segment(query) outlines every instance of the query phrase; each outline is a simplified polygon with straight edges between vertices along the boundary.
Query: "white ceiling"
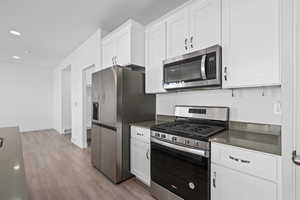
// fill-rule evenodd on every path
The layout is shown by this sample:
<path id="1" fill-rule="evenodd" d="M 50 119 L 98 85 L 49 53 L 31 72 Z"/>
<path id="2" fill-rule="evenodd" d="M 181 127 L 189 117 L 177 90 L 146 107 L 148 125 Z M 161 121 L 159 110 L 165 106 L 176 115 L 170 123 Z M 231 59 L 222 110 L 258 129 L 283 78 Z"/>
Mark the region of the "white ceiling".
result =
<path id="1" fill-rule="evenodd" d="M 17 62 L 23 65 L 34 65 L 52 67 L 56 65 L 73 50 L 84 41 L 100 26 L 103 30 L 111 31 L 130 17 L 143 24 L 147 24 L 167 12 L 187 1 L 188 0 L 0 0 L 0 62 Z M 9 34 L 12 29 L 22 33 L 22 37 L 17 37 Z M 10 58 L 15 55 L 19 56 L 23 59 L 17 61 Z"/>

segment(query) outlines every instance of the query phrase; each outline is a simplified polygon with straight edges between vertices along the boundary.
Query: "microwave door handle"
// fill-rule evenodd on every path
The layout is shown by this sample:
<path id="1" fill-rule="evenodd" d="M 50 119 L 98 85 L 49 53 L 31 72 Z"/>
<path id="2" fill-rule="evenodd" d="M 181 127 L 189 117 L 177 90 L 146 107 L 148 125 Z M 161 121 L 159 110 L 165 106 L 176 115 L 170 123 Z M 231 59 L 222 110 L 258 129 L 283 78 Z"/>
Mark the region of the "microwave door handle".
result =
<path id="1" fill-rule="evenodd" d="M 201 61 L 201 75 L 203 80 L 206 80 L 207 79 L 206 74 L 205 63 L 206 59 L 206 55 L 203 55 Z"/>

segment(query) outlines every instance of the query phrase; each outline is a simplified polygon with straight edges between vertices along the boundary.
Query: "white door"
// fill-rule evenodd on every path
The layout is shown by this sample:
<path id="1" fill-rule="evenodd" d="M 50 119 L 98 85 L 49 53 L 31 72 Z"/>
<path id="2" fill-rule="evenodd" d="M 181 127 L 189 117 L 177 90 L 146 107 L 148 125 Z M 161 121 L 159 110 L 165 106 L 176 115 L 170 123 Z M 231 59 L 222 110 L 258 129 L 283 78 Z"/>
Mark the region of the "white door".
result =
<path id="1" fill-rule="evenodd" d="M 203 49 L 217 44 L 221 46 L 221 0 L 198 0 L 190 6 L 189 12 L 190 16 L 190 33 L 189 44 L 192 51 Z"/>
<path id="2" fill-rule="evenodd" d="M 211 167 L 211 200 L 278 200 L 277 195 L 277 185 L 273 182 L 262 179 L 257 178 L 253 176 L 241 173 L 218 165 L 212 164 Z"/>
<path id="3" fill-rule="evenodd" d="M 189 29 L 188 31 L 189 26 L 188 15 L 188 11 L 187 9 L 183 9 L 183 10 L 176 13 L 169 18 L 167 20 L 167 57 L 170 58 L 188 53 L 189 51 L 188 39 L 189 37 Z"/>
<path id="4" fill-rule="evenodd" d="M 115 40 L 111 39 L 102 42 L 102 68 L 106 68 L 114 65 L 114 59 L 116 55 L 116 45 Z"/>
<path id="5" fill-rule="evenodd" d="M 300 2 L 297 0 L 296 2 L 295 0 L 296 6 L 296 55 L 296 68 L 297 72 L 296 77 L 296 104 L 296 121 L 295 119 L 296 125 L 295 137 L 296 141 L 296 152 L 297 156 L 300 156 L 300 125 L 299 120 L 300 122 L 300 79 L 299 81 L 300 73 Z M 294 165 L 296 169 L 295 171 L 296 175 L 296 186 L 293 188 L 296 188 L 296 200 L 300 199 L 300 162 L 299 165 Z"/>
<path id="6" fill-rule="evenodd" d="M 145 183 L 145 184 L 150 185 L 150 144 L 140 141 L 136 139 L 131 139 L 131 173 L 135 175 L 138 178 Z"/>
<path id="7" fill-rule="evenodd" d="M 163 87 L 163 62 L 166 58 L 166 25 L 164 22 L 159 24 L 155 25 L 147 31 L 146 36 L 146 92 L 149 93 L 160 93 L 165 92 L 164 88 Z"/>
<path id="8" fill-rule="evenodd" d="M 223 72 L 227 71 L 227 79 L 223 75 L 223 87 L 226 88 L 245 87 L 258 86 L 279 85 L 281 82 L 279 64 L 280 59 L 279 56 L 279 0 L 222 0 L 222 38 L 223 56 L 222 60 L 223 64 Z"/>
<path id="9" fill-rule="evenodd" d="M 128 28 L 124 30 L 117 36 L 116 37 L 116 57 L 117 55 L 116 61 L 118 65 L 125 66 L 131 64 L 131 47 L 130 32 L 130 28 Z"/>

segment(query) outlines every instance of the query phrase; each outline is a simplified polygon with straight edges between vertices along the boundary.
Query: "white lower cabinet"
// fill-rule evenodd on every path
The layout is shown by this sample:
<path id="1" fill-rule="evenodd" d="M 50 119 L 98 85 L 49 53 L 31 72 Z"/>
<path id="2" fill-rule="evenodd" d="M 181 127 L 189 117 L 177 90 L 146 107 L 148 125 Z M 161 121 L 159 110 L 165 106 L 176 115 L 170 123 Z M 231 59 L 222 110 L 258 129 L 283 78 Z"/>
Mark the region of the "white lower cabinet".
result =
<path id="1" fill-rule="evenodd" d="M 151 181 L 150 172 L 150 142 L 145 142 L 145 140 L 136 138 L 137 137 L 131 137 L 131 164 L 131 173 L 134 175 L 141 181 L 147 185 L 150 186 L 150 179 Z M 136 132 L 134 130 L 138 127 L 132 127 L 131 130 L 131 136 Z"/>
<path id="2" fill-rule="evenodd" d="M 233 170 L 225 167 L 213 164 L 211 166 L 211 200 L 278 200 L 277 195 L 277 187 L 276 183 L 262 179 Z"/>
<path id="3" fill-rule="evenodd" d="M 264 153 L 222 144 L 212 143 L 211 163 L 211 200 L 255 200 L 253 199 L 262 200 L 281 200 L 281 157 L 276 155 Z"/>

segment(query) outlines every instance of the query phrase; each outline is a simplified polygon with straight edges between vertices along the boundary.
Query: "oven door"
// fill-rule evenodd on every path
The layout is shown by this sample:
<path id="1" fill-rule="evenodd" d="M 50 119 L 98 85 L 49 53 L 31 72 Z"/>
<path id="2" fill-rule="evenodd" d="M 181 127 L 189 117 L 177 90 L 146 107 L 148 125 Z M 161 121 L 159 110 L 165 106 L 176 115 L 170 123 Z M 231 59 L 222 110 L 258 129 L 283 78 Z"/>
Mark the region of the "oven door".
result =
<path id="1" fill-rule="evenodd" d="M 159 141 L 159 143 L 155 142 L 155 139 L 151 141 L 151 180 L 155 183 L 182 198 L 186 200 L 208 200 L 210 195 L 209 188 L 210 184 L 209 171 L 209 158 L 180 150 L 172 148 L 173 144 L 168 143 Z M 174 145 L 175 148 L 178 145 Z"/>

